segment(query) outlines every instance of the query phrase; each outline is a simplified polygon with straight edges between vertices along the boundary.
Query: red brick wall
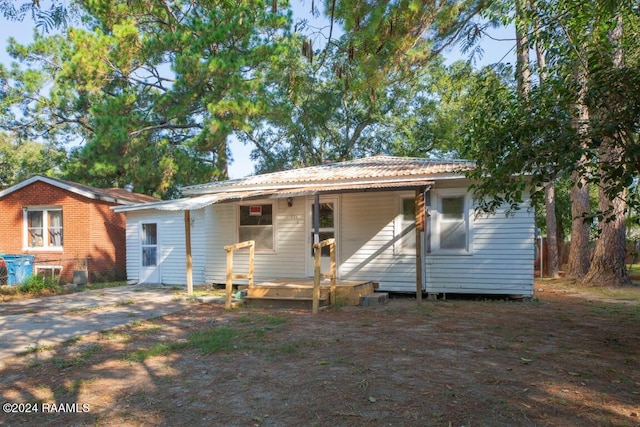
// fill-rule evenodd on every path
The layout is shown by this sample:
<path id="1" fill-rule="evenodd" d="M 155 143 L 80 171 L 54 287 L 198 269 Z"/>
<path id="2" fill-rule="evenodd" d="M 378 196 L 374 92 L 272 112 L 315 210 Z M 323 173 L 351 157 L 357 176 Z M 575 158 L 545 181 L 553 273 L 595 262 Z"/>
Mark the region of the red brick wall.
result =
<path id="1" fill-rule="evenodd" d="M 59 264 L 64 266 L 62 280 L 67 283 L 72 281 L 73 272 L 77 267 L 77 259 L 88 259 L 89 278 L 109 277 L 118 274 L 123 274 L 125 270 L 125 217 L 108 209 L 115 204 L 90 199 L 43 182 L 35 182 L 0 199 L 0 253 L 11 254 L 25 254 L 34 255 L 36 264 Z M 63 251 L 47 251 L 23 248 L 23 210 L 24 206 L 61 206 L 63 218 Z"/>

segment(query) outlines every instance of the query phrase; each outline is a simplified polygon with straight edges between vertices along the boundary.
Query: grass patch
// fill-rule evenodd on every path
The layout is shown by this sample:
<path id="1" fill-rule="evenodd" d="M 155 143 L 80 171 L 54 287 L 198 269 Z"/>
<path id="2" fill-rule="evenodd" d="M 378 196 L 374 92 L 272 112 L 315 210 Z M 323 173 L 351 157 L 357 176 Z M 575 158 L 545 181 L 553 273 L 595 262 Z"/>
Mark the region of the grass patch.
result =
<path id="1" fill-rule="evenodd" d="M 629 276 L 640 276 L 640 264 L 630 264 L 629 266 L 628 264 L 627 271 Z"/>
<path id="2" fill-rule="evenodd" d="M 30 353 L 35 353 L 53 350 L 55 345 L 32 346 L 31 345 L 27 347 L 26 352 L 27 353 L 32 354 Z"/>
<path id="3" fill-rule="evenodd" d="M 344 296 L 340 295 L 335 295 L 334 304 L 333 304 L 335 308 L 340 308 L 348 306 L 348 298 Z"/>
<path id="4" fill-rule="evenodd" d="M 225 353 L 233 351 L 238 348 L 237 338 L 239 337 L 238 331 L 231 327 L 227 326 L 220 327 L 208 328 L 194 332 L 188 339 L 188 343 L 192 346 L 199 349 L 204 354 L 225 352 Z"/>
<path id="5" fill-rule="evenodd" d="M 488 344 L 488 348 L 490 349 L 499 350 L 509 350 L 511 346 L 508 343 L 504 342 L 492 343 L 494 342 Z"/>
<path id="6" fill-rule="evenodd" d="M 535 284 L 536 288 L 540 287 L 541 288 L 549 287 L 553 289 L 560 290 L 582 292 L 596 296 L 630 301 L 634 301 L 640 304 L 640 286 L 636 285 L 617 287 L 591 286 L 583 286 L 576 281 L 562 278 L 560 279 L 536 279 Z"/>
<path id="7" fill-rule="evenodd" d="M 158 343 L 150 347 L 137 350 L 126 355 L 126 359 L 135 362 L 142 362 L 152 356 L 164 356 L 188 348 L 199 350 L 202 354 L 231 353 L 238 350 L 257 349 L 266 351 L 271 355 L 284 354 L 298 354 L 305 348 L 317 345 L 314 340 L 306 340 L 284 344 L 277 347 L 269 345 L 268 334 L 278 330 L 278 325 L 288 322 L 286 317 L 270 315 L 249 315 L 241 318 L 235 327 L 228 325 L 211 327 L 198 330 L 190 334 L 186 340 L 173 343 Z"/>
<path id="8" fill-rule="evenodd" d="M 269 350 L 270 355 L 274 357 L 282 355 L 290 356 L 295 355 L 303 355 L 307 349 L 311 349 L 317 347 L 319 343 L 315 340 L 309 339 L 302 339 L 304 340 L 299 340 L 282 344 L 275 346 Z"/>
<path id="9" fill-rule="evenodd" d="M 228 326 L 203 329 L 192 333 L 186 341 L 173 343 L 158 343 L 148 348 L 137 350 L 127 355 L 125 359 L 136 362 L 142 362 L 150 357 L 159 356 L 165 356 L 174 352 L 188 348 L 195 348 L 200 350 L 203 354 L 220 353 L 226 353 L 234 351 L 238 349 L 238 345 L 235 341 L 239 336 L 238 331 Z"/>
<path id="10" fill-rule="evenodd" d="M 83 348 L 78 352 L 71 357 L 67 358 L 57 357 L 52 359 L 52 361 L 58 368 L 62 369 L 70 367 L 77 366 L 82 364 L 92 357 L 101 347 L 97 344 L 90 344 Z"/>
<path id="11" fill-rule="evenodd" d="M 115 282 L 93 283 L 85 285 L 81 287 L 68 288 L 61 285 L 57 280 L 53 279 L 49 276 L 43 275 L 31 275 L 22 285 L 0 286 L 0 295 L 12 297 L 30 297 L 39 296 L 58 295 L 81 292 L 88 290 L 92 290 L 122 286 L 126 286 L 127 282 Z"/>
<path id="12" fill-rule="evenodd" d="M 287 317 L 275 315 L 276 314 L 256 314 L 252 313 L 244 316 L 241 316 L 238 320 L 238 322 L 243 323 L 265 323 L 271 325 L 279 325 L 287 323 L 289 321 Z"/>
<path id="13" fill-rule="evenodd" d="M 67 382 L 63 387 L 65 393 L 70 394 L 77 394 L 80 390 L 82 386 L 87 384 L 90 381 L 86 379 L 77 378 L 72 381 L 67 381 Z"/>
<path id="14" fill-rule="evenodd" d="M 147 358 L 157 356 L 164 356 L 187 347 L 188 343 L 184 342 L 182 343 L 172 343 L 168 344 L 162 343 L 158 343 L 149 348 L 144 349 L 140 349 L 128 354 L 126 359 L 135 362 L 144 362 Z"/>
<path id="15" fill-rule="evenodd" d="M 119 330 L 107 330 L 100 332 L 105 340 L 110 340 L 117 341 L 125 343 L 127 342 L 131 342 L 132 338 L 130 334 L 126 332 Z"/>
<path id="16" fill-rule="evenodd" d="M 601 317 L 609 317 L 613 318 L 617 321 L 640 322 L 640 305 L 609 304 L 603 303 L 598 303 L 591 310 L 594 316 Z"/>
<path id="17" fill-rule="evenodd" d="M 268 314 L 249 314 L 238 319 L 236 325 L 228 325 L 214 326 L 195 331 L 188 336 L 186 340 L 172 343 L 163 342 L 128 353 L 124 358 L 133 362 L 142 362 L 152 356 L 165 356 L 177 351 L 188 349 L 194 349 L 199 351 L 203 354 L 230 353 L 240 350 L 250 350 L 265 351 L 268 355 L 299 354 L 306 348 L 317 346 L 317 341 L 307 339 L 296 342 L 290 342 L 285 345 L 277 344 L 271 344 L 268 334 L 278 330 L 278 326 L 289 321 L 286 317 Z M 156 328 L 151 328 L 156 332 Z"/>

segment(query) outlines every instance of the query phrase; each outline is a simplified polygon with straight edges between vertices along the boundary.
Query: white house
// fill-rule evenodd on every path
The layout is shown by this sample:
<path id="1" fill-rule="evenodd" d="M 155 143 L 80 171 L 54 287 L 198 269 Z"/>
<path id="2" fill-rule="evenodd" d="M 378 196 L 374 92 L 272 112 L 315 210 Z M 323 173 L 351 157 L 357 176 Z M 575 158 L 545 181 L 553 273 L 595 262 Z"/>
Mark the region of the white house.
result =
<path id="1" fill-rule="evenodd" d="M 533 292 L 534 234 L 534 217 L 527 205 L 507 216 L 503 210 L 491 215 L 477 213 L 464 172 L 474 167 L 472 162 L 383 156 L 365 158 L 183 188 L 184 199 L 115 207 L 113 211 L 125 213 L 127 218 L 127 274 L 130 281 L 182 285 L 186 283 L 185 217 L 189 221 L 194 284 L 225 283 L 226 253 L 223 246 L 247 240 L 256 240 L 255 267 L 256 281 L 283 278 L 295 279 L 313 277 L 312 242 L 335 236 L 338 279 L 375 281 L 385 291 L 414 292 L 421 286 L 425 293 L 464 293 L 532 296 Z M 234 262 L 239 270 L 246 268 L 247 256 L 237 255 Z"/>

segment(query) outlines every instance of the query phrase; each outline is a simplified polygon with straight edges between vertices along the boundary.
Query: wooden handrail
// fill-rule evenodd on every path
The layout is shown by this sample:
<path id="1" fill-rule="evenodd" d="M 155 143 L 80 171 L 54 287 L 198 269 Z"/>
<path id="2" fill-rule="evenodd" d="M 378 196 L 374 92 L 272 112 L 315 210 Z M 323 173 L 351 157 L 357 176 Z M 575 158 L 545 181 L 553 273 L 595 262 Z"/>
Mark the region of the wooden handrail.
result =
<path id="1" fill-rule="evenodd" d="M 225 305 L 225 309 L 231 309 L 231 302 L 233 279 L 248 279 L 248 287 L 252 288 L 254 284 L 254 263 L 255 241 L 251 240 L 249 241 L 241 242 L 231 245 L 223 246 L 227 254 L 226 290 Z M 248 274 L 233 274 L 233 254 L 234 250 L 240 249 L 249 247 L 249 269 Z"/>
<path id="2" fill-rule="evenodd" d="M 330 304 L 335 304 L 336 278 L 335 247 L 335 238 L 330 238 L 320 242 L 312 244 L 315 251 L 314 256 L 315 265 L 314 266 L 314 277 L 313 300 L 312 310 L 313 314 L 317 314 L 319 308 L 320 286 L 320 278 L 331 278 L 330 293 L 329 295 L 330 299 Z M 321 248 L 329 245 L 330 251 L 330 272 L 327 274 L 322 274 L 321 269 Z"/>

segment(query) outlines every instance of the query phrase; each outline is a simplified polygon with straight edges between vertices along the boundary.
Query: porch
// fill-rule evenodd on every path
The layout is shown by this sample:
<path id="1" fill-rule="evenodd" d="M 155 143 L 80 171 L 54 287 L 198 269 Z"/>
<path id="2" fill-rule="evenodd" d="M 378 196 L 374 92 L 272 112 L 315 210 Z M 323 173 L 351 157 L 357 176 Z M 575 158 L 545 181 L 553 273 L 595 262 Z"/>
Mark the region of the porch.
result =
<path id="1" fill-rule="evenodd" d="M 246 290 L 247 294 L 245 298 L 247 304 L 253 307 L 276 308 L 289 308 L 312 309 L 313 302 L 314 278 L 302 279 L 286 279 L 282 278 L 258 283 L 250 287 L 246 285 L 239 285 L 238 290 Z M 332 289 L 331 280 L 322 280 L 320 284 L 319 307 L 328 307 L 333 300 L 336 306 L 353 306 L 361 304 L 361 298 L 375 293 L 378 284 L 371 281 L 359 281 L 335 280 L 334 295 L 331 295 Z"/>
<path id="2" fill-rule="evenodd" d="M 314 314 L 322 307 L 341 305 L 361 305 L 361 297 L 373 295 L 378 285 L 370 281 L 349 281 L 336 279 L 336 238 L 330 238 L 313 244 L 314 252 L 314 278 L 280 279 L 255 284 L 254 275 L 255 241 L 251 240 L 230 245 L 224 247 L 227 254 L 227 262 L 225 292 L 225 308 L 231 308 L 232 304 L 231 298 L 233 291 L 235 279 L 247 279 L 247 285 L 235 285 L 237 289 L 246 290 L 246 295 L 244 299 L 249 305 L 272 308 L 310 308 Z M 240 274 L 234 272 L 234 251 L 248 247 L 248 272 Z M 330 267 L 329 273 L 322 273 L 321 252 L 322 247 L 328 247 L 329 251 Z"/>

